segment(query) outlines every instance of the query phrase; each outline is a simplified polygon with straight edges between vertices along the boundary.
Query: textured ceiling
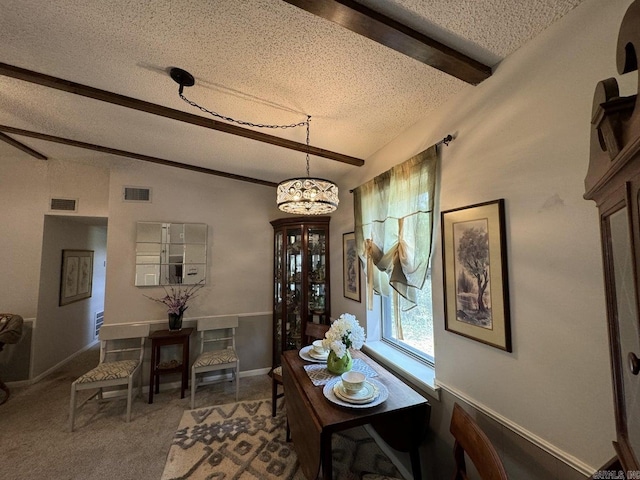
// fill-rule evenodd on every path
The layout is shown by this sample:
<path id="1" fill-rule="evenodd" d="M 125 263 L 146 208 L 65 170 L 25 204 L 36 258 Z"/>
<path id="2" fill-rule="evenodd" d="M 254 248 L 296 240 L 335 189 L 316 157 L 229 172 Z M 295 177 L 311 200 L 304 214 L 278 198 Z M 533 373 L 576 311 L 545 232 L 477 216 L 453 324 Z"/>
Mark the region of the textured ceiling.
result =
<path id="1" fill-rule="evenodd" d="M 196 86 L 184 90 L 189 99 L 226 116 L 255 123 L 276 124 L 299 123 L 311 114 L 311 145 L 365 159 L 460 90 L 474 87 L 375 42 L 279 0 L 111 0 L 103 2 L 92 0 L 0 0 L 0 62 L 196 114 L 204 115 L 178 98 L 178 88 L 166 71 L 175 66 L 186 69 L 196 77 Z M 58 91 L 0 75 L 0 124 L 275 182 L 305 172 L 304 154 Z M 460 51 L 492 67 L 579 4 L 582 0 L 359 0 L 364 5 Z M 15 139 L 53 158 L 86 158 L 86 151 L 13 135 Z M 356 167 L 313 156 L 311 160 L 311 174 L 337 180 Z M 305 143 L 304 128 L 259 131 Z M 13 147 L 2 147 L 2 155 Z"/>

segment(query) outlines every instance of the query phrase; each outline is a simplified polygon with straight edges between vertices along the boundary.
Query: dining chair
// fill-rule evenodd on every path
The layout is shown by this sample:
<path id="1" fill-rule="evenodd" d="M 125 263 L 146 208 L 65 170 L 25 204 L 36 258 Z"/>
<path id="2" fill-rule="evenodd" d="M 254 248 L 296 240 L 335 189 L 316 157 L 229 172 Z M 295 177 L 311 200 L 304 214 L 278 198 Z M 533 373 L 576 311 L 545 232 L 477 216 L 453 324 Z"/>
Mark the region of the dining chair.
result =
<path id="1" fill-rule="evenodd" d="M 138 381 L 138 395 L 142 394 L 141 368 L 143 363 L 144 347 L 145 341 L 149 334 L 149 324 L 122 324 L 118 325 L 102 325 L 99 332 L 100 346 L 100 358 L 98 366 L 84 374 L 74 381 L 71 386 L 70 412 L 69 427 L 70 431 L 74 430 L 75 417 L 77 409 L 96 397 L 100 402 L 104 400 L 104 389 L 123 385 L 127 386 L 127 401 L 126 422 L 130 421 L 133 396 L 133 388 L 136 377 Z M 98 389 L 96 393 L 76 407 L 76 392 L 88 389 Z"/>
<path id="2" fill-rule="evenodd" d="M 453 411 L 450 426 L 450 431 L 455 438 L 454 449 L 455 471 L 453 480 L 468 480 L 465 461 L 465 454 L 471 460 L 482 480 L 509 480 L 501 460 L 489 439 L 472 417 L 464 411 L 460 404 L 454 403 Z"/>
<path id="3" fill-rule="evenodd" d="M 221 317 L 202 318 L 197 320 L 197 329 L 199 337 L 199 354 L 191 368 L 191 409 L 195 409 L 195 395 L 197 387 L 197 375 L 199 374 L 228 369 L 232 369 L 232 375 L 236 383 L 235 396 L 237 402 L 239 391 L 239 359 L 236 352 L 235 331 L 238 326 L 238 316 L 225 316 Z M 201 378 L 201 384 L 205 384 Z"/>
<path id="4" fill-rule="evenodd" d="M 277 405 L 277 399 L 284 397 L 284 392 L 279 390 L 279 386 L 283 385 L 282 372 L 282 366 L 277 366 L 271 371 L 272 383 L 272 417 L 276 417 Z M 325 324 L 319 324 L 308 322 L 305 328 L 305 333 L 304 337 L 307 343 L 310 344 L 317 339 L 323 339 L 330 326 Z"/>

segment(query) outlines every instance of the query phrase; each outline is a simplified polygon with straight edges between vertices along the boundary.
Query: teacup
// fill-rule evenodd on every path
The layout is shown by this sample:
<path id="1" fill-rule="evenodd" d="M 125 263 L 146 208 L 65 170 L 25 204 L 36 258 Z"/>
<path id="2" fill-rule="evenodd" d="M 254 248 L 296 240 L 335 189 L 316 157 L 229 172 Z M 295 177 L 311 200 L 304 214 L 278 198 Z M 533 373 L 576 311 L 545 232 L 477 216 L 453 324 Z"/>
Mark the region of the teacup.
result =
<path id="1" fill-rule="evenodd" d="M 328 351 L 325 347 L 322 340 L 317 340 L 313 341 L 312 346 L 313 350 L 316 355 L 323 356 L 328 354 Z"/>
<path id="2" fill-rule="evenodd" d="M 349 393 L 354 394 L 359 392 L 363 388 L 366 377 L 363 373 L 355 371 L 349 371 L 341 374 L 343 388 Z"/>

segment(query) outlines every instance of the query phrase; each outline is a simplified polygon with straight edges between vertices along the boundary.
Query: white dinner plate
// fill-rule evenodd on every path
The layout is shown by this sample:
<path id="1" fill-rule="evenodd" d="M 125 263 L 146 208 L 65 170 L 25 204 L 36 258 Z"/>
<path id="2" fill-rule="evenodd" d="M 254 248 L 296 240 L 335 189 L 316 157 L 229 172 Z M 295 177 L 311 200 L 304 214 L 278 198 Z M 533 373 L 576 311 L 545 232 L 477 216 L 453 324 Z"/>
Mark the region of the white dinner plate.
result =
<path id="1" fill-rule="evenodd" d="M 334 391 L 334 387 L 337 382 L 341 382 L 341 377 L 336 377 L 325 384 L 323 391 L 324 396 L 331 402 L 344 407 L 353 408 L 371 408 L 381 404 L 389 397 L 389 392 L 386 386 L 380 382 L 372 378 L 367 378 L 366 381 L 374 386 L 378 389 L 378 394 L 373 401 L 361 404 L 359 403 L 350 403 L 338 397 Z"/>
<path id="2" fill-rule="evenodd" d="M 311 356 L 309 352 L 313 349 L 313 345 L 308 345 L 299 350 L 299 356 L 304 360 L 309 361 L 307 362 L 322 363 L 326 363 L 327 359 L 326 358 L 322 359 L 315 358 Z"/>
<path id="3" fill-rule="evenodd" d="M 333 391 L 338 398 L 349 403 L 360 404 L 370 403 L 375 400 L 379 393 L 377 387 L 367 381 L 364 382 L 363 387 L 359 392 L 355 393 L 348 392 L 344 387 L 343 381 L 339 381 L 334 384 Z"/>

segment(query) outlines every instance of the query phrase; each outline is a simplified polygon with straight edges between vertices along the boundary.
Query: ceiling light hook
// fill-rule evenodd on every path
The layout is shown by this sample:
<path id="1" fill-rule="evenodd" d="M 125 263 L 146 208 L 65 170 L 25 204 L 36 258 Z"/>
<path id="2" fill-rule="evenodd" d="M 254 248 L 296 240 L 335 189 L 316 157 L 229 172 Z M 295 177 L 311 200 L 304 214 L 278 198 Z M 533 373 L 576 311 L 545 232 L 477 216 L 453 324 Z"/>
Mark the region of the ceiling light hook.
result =
<path id="1" fill-rule="evenodd" d="M 171 77 L 175 82 L 179 84 L 179 95 L 182 95 L 184 87 L 189 87 L 195 85 L 195 80 L 193 76 L 188 72 L 182 69 L 174 67 L 170 69 L 169 73 Z"/>

